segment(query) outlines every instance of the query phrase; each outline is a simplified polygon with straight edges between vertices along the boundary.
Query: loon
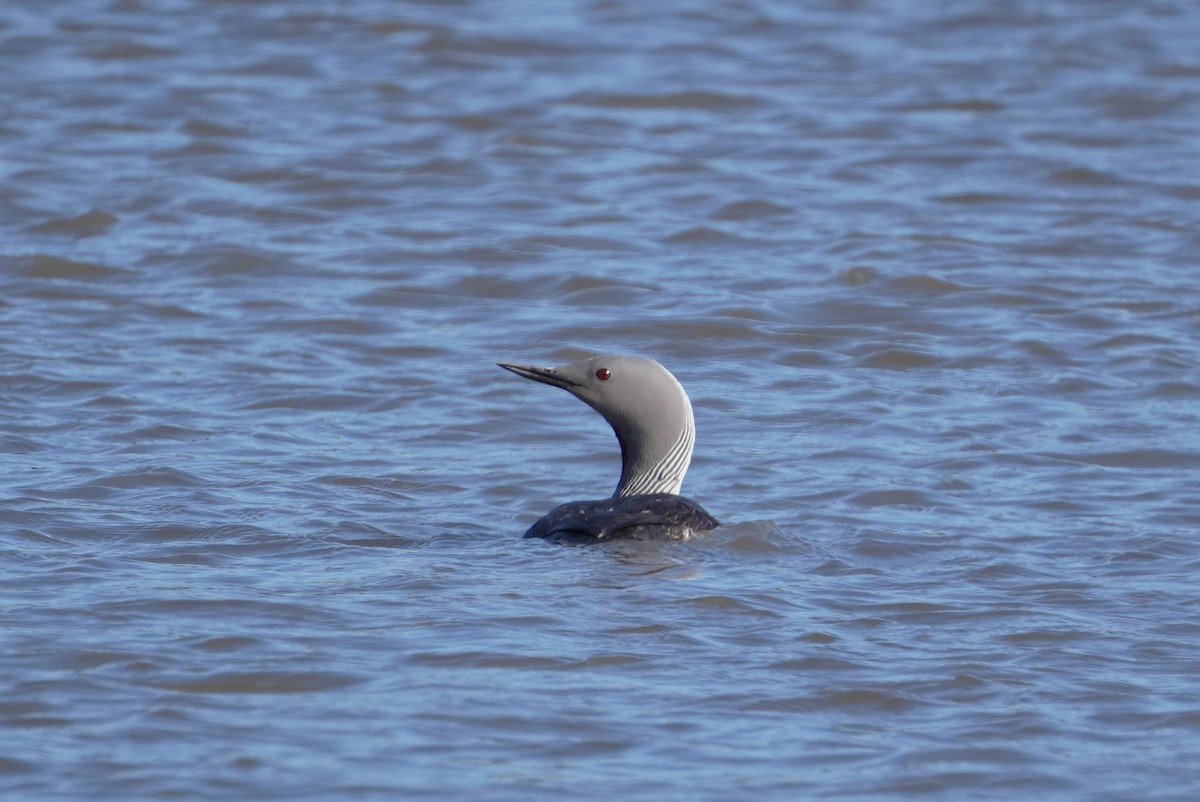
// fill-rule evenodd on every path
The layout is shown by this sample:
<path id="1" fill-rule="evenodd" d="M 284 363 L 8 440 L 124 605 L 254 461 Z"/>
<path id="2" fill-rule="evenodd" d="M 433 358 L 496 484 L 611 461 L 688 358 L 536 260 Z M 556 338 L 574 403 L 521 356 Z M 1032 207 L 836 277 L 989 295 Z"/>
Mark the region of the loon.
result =
<path id="1" fill-rule="evenodd" d="M 645 357 L 600 355 L 553 369 L 504 363 L 497 365 L 523 377 L 566 390 L 599 412 L 612 427 L 621 446 L 622 468 L 619 482 L 611 499 L 568 502 L 556 507 L 530 527 L 523 537 L 572 542 L 601 542 L 616 539 L 661 540 L 686 540 L 695 533 L 716 528 L 720 522 L 695 502 L 679 495 L 683 477 L 690 463 L 695 439 L 693 412 L 687 395 L 677 379 L 657 361 Z"/>

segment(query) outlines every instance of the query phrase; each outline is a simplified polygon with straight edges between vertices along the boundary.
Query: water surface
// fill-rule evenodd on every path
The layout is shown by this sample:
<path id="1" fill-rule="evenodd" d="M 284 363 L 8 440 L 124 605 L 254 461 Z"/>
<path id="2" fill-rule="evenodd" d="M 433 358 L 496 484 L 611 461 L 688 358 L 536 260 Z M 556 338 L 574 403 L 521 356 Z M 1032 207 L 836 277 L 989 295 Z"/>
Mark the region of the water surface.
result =
<path id="1" fill-rule="evenodd" d="M 1199 11 L 1194 4 L 831 2 L 441 4 L 64 0 L 6 4 L 0 25 L 0 546 L 7 568 L 0 583 L 0 791 L 15 799 L 970 799 L 1189 800 L 1200 797 L 1200 458 Z M 570 548 L 519 540 L 526 526 L 557 502 L 607 495 L 617 480 L 618 446 L 602 420 L 575 399 L 500 371 L 498 359 L 552 365 L 602 350 L 653 355 L 673 370 L 694 399 L 699 446 L 684 489 L 729 525 L 689 543 Z"/>

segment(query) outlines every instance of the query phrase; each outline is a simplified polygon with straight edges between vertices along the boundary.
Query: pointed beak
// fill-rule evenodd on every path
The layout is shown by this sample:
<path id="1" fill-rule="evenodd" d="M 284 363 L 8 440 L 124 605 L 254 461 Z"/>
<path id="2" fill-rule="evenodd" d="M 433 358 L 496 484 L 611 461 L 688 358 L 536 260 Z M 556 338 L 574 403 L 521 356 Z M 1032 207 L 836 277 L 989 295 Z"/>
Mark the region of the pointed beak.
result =
<path id="1" fill-rule="evenodd" d="M 560 373 L 558 369 L 552 368 L 516 365 L 507 363 L 496 363 L 501 367 L 525 378 L 556 387 L 569 390 L 580 385 L 576 382 L 567 378 Z"/>

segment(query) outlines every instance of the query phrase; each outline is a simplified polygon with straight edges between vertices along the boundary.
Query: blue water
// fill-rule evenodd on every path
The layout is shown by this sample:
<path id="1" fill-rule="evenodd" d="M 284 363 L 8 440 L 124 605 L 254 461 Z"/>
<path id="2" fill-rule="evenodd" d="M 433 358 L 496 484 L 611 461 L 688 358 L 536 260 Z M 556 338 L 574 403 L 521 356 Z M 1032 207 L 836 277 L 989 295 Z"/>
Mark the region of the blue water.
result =
<path id="1" fill-rule="evenodd" d="M 1200 796 L 1200 545 L 1199 167 L 1200 10 L 1187 2 L 934 5 L 930 2 L 437 4 L 64 0 L 0 8 L 0 443 L 0 796 L 16 799 L 1194 799 Z M 695 406 L 698 448 L 683 489 L 727 525 L 689 543 L 559 547 L 519 536 L 555 503 L 610 493 L 619 472 L 619 447 L 601 417 L 565 393 L 517 379 L 495 361 L 553 365 L 601 351 L 653 355 L 677 374 Z"/>

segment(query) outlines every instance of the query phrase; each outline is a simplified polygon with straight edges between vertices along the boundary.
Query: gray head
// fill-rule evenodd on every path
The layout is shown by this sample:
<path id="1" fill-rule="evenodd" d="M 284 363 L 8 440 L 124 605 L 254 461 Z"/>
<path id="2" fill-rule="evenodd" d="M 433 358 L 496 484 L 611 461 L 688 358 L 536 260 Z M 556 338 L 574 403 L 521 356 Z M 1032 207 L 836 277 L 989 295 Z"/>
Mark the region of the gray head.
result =
<path id="1" fill-rule="evenodd" d="M 614 496 L 626 496 L 650 493 L 678 493 L 690 461 L 694 443 L 694 422 L 690 402 L 680 383 L 657 361 L 644 357 L 600 355 L 556 368 L 547 368 L 498 363 L 504 368 L 524 377 L 567 390 L 601 414 L 612 427 L 621 445 L 623 471 Z"/>

